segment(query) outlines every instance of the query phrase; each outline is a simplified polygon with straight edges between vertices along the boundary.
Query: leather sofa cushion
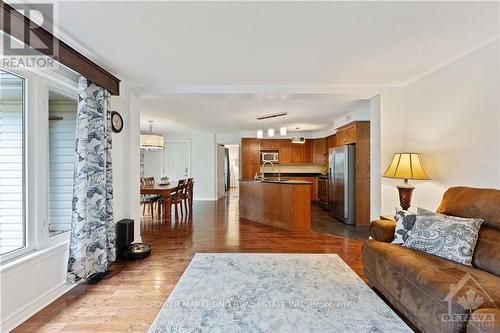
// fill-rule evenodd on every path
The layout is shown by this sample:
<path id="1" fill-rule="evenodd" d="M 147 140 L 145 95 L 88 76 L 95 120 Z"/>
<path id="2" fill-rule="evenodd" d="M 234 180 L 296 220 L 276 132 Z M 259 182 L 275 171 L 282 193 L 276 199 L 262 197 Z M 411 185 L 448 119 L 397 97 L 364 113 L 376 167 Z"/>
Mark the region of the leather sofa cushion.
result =
<path id="1" fill-rule="evenodd" d="M 376 288 L 381 290 L 384 295 L 420 329 L 425 332 L 464 332 L 463 325 L 448 325 L 443 322 L 442 315 L 448 314 L 448 306 L 447 297 L 451 297 L 452 314 L 464 313 L 464 307 L 457 302 L 460 297 L 466 297 L 466 291 L 471 288 L 485 294 L 484 297 L 485 301 L 480 307 L 495 307 L 495 303 L 500 305 L 500 278 L 494 275 L 479 269 L 459 264 L 421 252 L 395 245 L 374 240 L 368 240 L 363 243 L 363 260 L 365 273 Z M 450 289 L 453 284 L 457 284 L 468 272 L 473 279 L 467 280 L 465 285 L 459 289 L 457 293 L 450 296 Z M 479 290 L 474 280 L 483 288 L 484 292 Z"/>
<path id="2" fill-rule="evenodd" d="M 452 187 L 446 191 L 437 212 L 448 215 L 470 218 L 480 218 L 484 220 L 484 224 L 482 225 L 500 230 L 500 190 L 492 189 L 482 189 L 466 187 Z"/>
<path id="3" fill-rule="evenodd" d="M 472 263 L 475 267 L 479 268 L 496 275 L 496 276 L 500 276 L 500 231 L 495 229 L 486 227 L 482 227 L 479 232 L 478 240 L 475 248 Z"/>
<path id="4" fill-rule="evenodd" d="M 394 238 L 395 228 L 396 226 L 396 222 L 391 220 L 376 220 L 371 222 L 369 226 L 370 236 L 375 239 L 379 241 L 386 242 L 391 242 Z"/>
<path id="5" fill-rule="evenodd" d="M 500 309 L 492 308 L 483 308 L 475 311 L 471 316 L 476 319 L 477 322 L 471 321 L 468 322 L 467 333 L 496 333 L 500 332 Z M 482 321 L 481 322 L 481 318 L 487 318 L 486 322 Z"/>

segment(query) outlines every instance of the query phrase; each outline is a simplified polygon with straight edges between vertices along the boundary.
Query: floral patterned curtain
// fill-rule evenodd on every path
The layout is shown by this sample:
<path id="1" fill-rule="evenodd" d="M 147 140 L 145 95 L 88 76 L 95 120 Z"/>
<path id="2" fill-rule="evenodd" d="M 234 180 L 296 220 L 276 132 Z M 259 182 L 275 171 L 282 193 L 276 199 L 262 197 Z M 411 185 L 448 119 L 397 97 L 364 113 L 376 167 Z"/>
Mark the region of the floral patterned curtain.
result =
<path id="1" fill-rule="evenodd" d="M 110 92 L 81 77 L 79 81 L 79 94 L 75 144 L 75 162 L 73 192 L 72 219 L 68 268 L 68 281 L 73 283 L 86 278 L 95 273 L 106 272 L 109 262 L 115 260 L 115 228 L 113 220 L 112 201 L 113 196 L 112 179 L 112 168 L 111 150 L 112 146 L 111 125 Z"/>

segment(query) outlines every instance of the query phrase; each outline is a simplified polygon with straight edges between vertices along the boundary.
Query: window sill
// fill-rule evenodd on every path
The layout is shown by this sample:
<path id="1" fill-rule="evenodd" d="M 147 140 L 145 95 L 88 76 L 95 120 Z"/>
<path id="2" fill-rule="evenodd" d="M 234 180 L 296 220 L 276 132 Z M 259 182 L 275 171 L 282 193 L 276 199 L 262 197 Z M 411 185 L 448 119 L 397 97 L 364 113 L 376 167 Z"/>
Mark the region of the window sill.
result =
<path id="1" fill-rule="evenodd" d="M 0 272 L 4 276 L 9 275 L 21 269 L 27 265 L 31 265 L 41 260 L 45 260 L 47 258 L 51 256 L 59 253 L 68 250 L 69 242 L 68 240 L 64 241 L 60 241 L 56 244 L 46 248 L 30 252 L 0 265 Z"/>
<path id="2" fill-rule="evenodd" d="M 49 237 L 48 242 L 48 247 L 56 246 L 57 245 L 64 242 L 64 243 L 68 243 L 69 241 L 70 233 L 69 229 L 68 231 L 63 232 L 53 236 Z"/>

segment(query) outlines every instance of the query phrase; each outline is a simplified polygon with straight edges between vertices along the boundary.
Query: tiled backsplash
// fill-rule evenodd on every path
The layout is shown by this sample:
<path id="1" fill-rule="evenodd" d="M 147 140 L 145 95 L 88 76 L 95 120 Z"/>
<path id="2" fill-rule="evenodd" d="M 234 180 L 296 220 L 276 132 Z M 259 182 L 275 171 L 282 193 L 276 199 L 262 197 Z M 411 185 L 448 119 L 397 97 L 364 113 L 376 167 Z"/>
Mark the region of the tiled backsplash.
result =
<path id="1" fill-rule="evenodd" d="M 265 165 L 264 170 L 267 173 L 278 172 L 279 169 L 283 173 L 321 173 L 323 170 L 323 166 L 315 164 L 275 164 L 274 168 L 270 165 Z"/>

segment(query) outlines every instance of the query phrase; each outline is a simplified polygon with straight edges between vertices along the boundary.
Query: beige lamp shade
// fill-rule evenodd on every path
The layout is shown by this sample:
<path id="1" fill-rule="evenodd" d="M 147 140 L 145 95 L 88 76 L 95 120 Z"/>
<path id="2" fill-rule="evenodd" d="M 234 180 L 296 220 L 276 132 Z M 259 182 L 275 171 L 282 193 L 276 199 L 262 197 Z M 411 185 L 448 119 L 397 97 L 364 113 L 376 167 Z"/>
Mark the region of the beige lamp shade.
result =
<path id="1" fill-rule="evenodd" d="M 396 153 L 390 165 L 384 174 L 384 177 L 391 178 L 421 180 L 425 180 L 429 179 L 425 171 L 424 171 L 419 153 Z"/>
<path id="2" fill-rule="evenodd" d="M 141 149 L 150 150 L 162 150 L 164 147 L 164 140 L 163 136 L 151 134 L 147 134 L 143 135 L 140 135 L 140 147 Z"/>

